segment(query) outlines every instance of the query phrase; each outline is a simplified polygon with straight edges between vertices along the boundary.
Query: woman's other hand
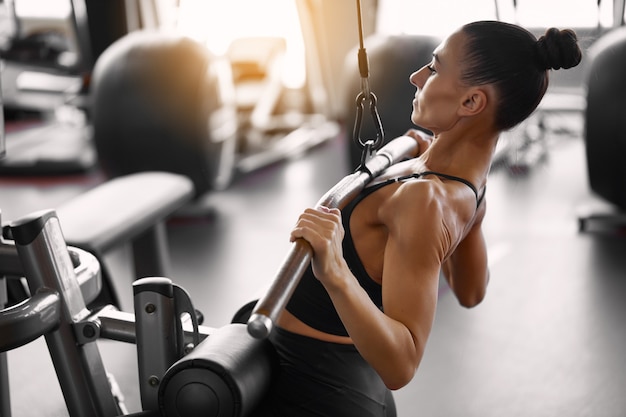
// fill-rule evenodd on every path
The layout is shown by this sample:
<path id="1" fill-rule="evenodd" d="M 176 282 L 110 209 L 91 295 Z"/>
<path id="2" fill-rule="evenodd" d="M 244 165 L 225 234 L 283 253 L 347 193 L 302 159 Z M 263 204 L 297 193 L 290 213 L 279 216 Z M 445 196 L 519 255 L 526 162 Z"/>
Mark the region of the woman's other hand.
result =
<path id="1" fill-rule="evenodd" d="M 424 132 L 417 129 L 409 129 L 404 135 L 414 138 L 418 144 L 418 149 L 416 157 L 421 155 L 425 153 L 430 146 L 433 140 L 433 137 L 429 135 Z"/>

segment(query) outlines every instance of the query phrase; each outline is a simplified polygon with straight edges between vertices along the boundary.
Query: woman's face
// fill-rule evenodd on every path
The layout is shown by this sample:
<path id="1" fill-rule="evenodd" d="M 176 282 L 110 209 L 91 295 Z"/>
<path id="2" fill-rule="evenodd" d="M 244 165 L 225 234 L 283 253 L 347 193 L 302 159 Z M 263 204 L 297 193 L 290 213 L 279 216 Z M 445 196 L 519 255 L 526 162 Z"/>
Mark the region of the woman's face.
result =
<path id="1" fill-rule="evenodd" d="M 460 65 L 464 36 L 461 32 L 455 32 L 445 40 L 434 50 L 432 62 L 410 75 L 409 80 L 417 89 L 413 103 L 413 108 L 411 119 L 414 124 L 430 130 L 435 134 L 450 130 L 459 119 L 458 111 L 462 101 L 462 94 L 465 90 L 460 81 Z"/>

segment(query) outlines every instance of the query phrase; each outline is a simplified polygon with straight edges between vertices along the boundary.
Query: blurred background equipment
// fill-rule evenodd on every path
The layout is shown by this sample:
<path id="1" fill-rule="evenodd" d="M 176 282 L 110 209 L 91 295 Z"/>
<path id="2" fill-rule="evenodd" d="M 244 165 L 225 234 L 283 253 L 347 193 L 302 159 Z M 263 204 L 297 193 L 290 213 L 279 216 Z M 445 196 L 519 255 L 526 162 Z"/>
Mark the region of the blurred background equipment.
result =
<path id="1" fill-rule="evenodd" d="M 52 175 L 81 173 L 93 169 L 97 163 L 97 157 L 91 141 L 91 127 L 88 120 L 90 79 L 93 66 L 100 53 L 112 42 L 133 28 L 126 23 L 125 0 L 113 0 L 105 3 L 87 0 L 56 0 L 41 2 L 30 0 L 9 0 L 3 3 L 2 16 L 3 29 L 0 55 L 3 61 L 2 80 L 2 91 L 7 122 L 7 144 L 9 156 L 0 163 L 0 173 L 11 175 Z"/>
<path id="2" fill-rule="evenodd" d="M 587 79 L 587 88 L 585 118 L 585 140 L 589 186 L 600 197 L 613 206 L 596 212 L 587 213 L 581 217 L 581 229 L 586 228 L 586 223 L 592 220 L 626 223 L 626 159 L 626 76 L 626 28 L 622 27 L 599 39 L 589 50 L 590 63 Z"/>
<path id="3" fill-rule="evenodd" d="M 222 87 L 228 80 L 218 71 L 213 58 L 207 49 L 191 39 L 174 34 L 156 31 L 135 31 L 118 40 L 102 54 L 95 67 L 92 82 L 92 119 L 94 138 L 100 164 L 107 176 L 115 177 L 137 172 L 158 170 L 184 174 L 192 179 L 198 196 L 213 188 L 221 169 L 225 177 L 220 181 L 228 183 L 232 166 L 220 168 L 221 162 L 232 161 L 237 130 L 236 111 L 229 104 Z"/>

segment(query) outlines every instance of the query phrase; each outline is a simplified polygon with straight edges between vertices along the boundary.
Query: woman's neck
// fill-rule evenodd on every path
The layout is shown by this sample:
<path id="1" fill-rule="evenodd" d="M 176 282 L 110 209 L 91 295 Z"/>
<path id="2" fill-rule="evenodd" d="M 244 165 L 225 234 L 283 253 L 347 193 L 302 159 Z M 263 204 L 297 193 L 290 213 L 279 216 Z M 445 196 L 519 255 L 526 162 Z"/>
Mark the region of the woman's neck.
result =
<path id="1" fill-rule="evenodd" d="M 461 136 L 452 132 L 445 132 L 437 136 L 427 151 L 419 158 L 428 169 L 464 178 L 471 182 L 480 189 L 484 186 L 495 152 L 498 136 L 496 132 L 466 130 Z"/>

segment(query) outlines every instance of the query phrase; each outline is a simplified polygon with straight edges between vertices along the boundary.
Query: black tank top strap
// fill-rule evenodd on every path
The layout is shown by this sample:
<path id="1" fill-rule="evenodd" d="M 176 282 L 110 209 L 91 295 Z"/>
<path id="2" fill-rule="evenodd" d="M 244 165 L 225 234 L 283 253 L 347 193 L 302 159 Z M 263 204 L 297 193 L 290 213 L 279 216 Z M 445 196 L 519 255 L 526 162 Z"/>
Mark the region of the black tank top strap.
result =
<path id="1" fill-rule="evenodd" d="M 435 175 L 446 179 L 460 182 L 466 185 L 472 190 L 476 197 L 477 202 L 479 199 L 478 192 L 475 186 L 469 181 L 463 178 L 446 174 L 436 172 L 432 171 L 425 171 L 421 173 L 420 172 L 420 176 L 429 175 Z"/>
<path id="2" fill-rule="evenodd" d="M 411 179 L 415 179 L 423 177 L 425 175 L 433 175 L 450 180 L 461 182 L 469 187 L 475 195 L 477 203 L 475 207 L 479 207 L 486 193 L 486 187 L 484 187 L 480 196 L 476 187 L 469 181 L 461 177 L 459 177 L 434 171 L 423 171 L 425 172 L 415 173 L 390 179 L 366 188 L 360 196 L 359 201 L 376 190 L 394 182 L 399 182 Z"/>

